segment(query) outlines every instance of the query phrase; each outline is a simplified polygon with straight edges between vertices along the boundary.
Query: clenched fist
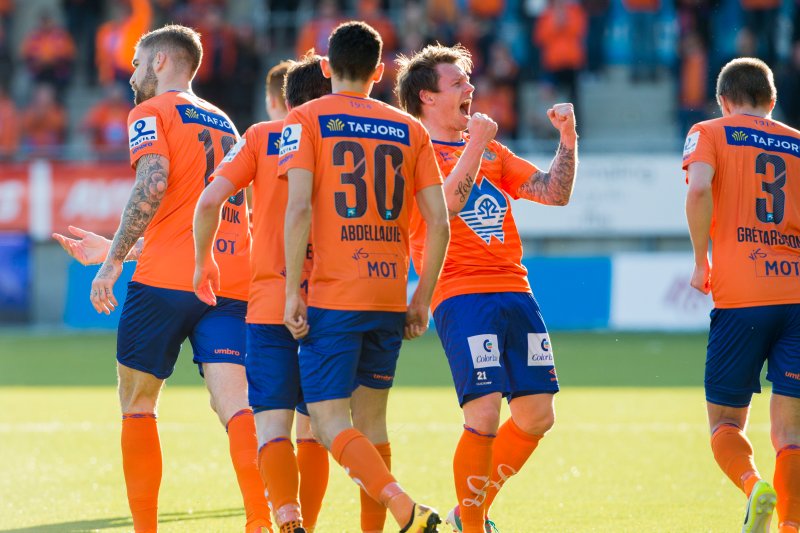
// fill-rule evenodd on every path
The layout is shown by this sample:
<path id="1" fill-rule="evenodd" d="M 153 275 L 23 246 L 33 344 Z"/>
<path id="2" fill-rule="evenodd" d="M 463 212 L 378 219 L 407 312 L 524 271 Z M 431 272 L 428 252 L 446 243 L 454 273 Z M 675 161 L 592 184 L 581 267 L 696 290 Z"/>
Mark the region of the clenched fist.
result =
<path id="1" fill-rule="evenodd" d="M 498 127 L 497 123 L 487 115 L 482 113 L 474 113 L 469 120 L 467 126 L 471 140 L 481 143 L 485 146 L 495 137 Z"/>
<path id="2" fill-rule="evenodd" d="M 547 111 L 547 115 L 553 125 L 561 134 L 562 140 L 571 141 L 577 137 L 576 130 L 574 109 L 572 103 L 560 103 L 555 105 Z"/>

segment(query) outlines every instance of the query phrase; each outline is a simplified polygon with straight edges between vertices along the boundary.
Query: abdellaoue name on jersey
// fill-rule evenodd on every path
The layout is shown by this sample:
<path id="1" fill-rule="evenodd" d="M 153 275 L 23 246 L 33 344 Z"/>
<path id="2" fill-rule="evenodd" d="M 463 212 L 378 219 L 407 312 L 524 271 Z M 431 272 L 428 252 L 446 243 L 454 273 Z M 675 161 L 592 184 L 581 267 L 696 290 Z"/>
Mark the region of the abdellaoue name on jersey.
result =
<path id="1" fill-rule="evenodd" d="M 181 104 L 175 106 L 180 116 L 183 123 L 193 123 L 202 125 L 228 133 L 232 135 L 237 135 L 228 119 L 220 115 L 211 112 L 190 104 Z"/>
<path id="2" fill-rule="evenodd" d="M 365 241 L 388 242 L 398 243 L 402 242 L 400 230 L 399 226 L 390 226 L 367 224 L 343 224 L 341 227 L 341 241 Z"/>
<path id="3" fill-rule="evenodd" d="M 389 120 L 342 114 L 335 114 L 331 115 L 322 115 L 318 117 L 322 138 L 331 137 L 364 138 L 396 142 L 410 147 L 408 124 Z"/>
<path id="4" fill-rule="evenodd" d="M 753 147 L 800 157 L 800 139 L 790 136 L 772 134 L 756 129 L 734 126 L 724 126 L 728 145 Z"/>

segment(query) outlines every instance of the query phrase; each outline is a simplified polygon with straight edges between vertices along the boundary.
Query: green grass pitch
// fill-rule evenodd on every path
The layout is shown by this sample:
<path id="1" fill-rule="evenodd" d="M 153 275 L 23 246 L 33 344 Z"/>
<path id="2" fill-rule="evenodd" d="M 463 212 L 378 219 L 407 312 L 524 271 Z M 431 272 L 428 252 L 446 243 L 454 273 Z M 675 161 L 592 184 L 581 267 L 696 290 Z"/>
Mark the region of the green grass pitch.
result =
<path id="1" fill-rule="evenodd" d="M 709 449 L 702 388 L 705 335 L 566 333 L 552 334 L 562 392 L 556 397 L 557 421 L 524 470 L 506 484 L 491 512 L 503 533 L 552 532 L 727 532 L 739 530 L 745 499 L 716 467 Z M 119 454 L 119 416 L 114 383 L 114 336 L 109 334 L 23 335 L 0 333 L 0 532 L 131 531 Z M 227 451 L 227 439 L 211 409 L 186 347 L 177 368 L 162 397 L 158 418 L 165 465 L 160 498 L 161 532 L 242 532 L 243 513 Z M 444 357 L 435 335 L 405 344 L 395 388 L 390 399 L 390 431 L 395 475 L 413 496 L 446 512 L 455 500 L 451 479 L 452 452 L 460 434 L 460 416 Z M 317 533 L 358 532 L 358 496 L 356 487 L 334 463 Z M 763 474 L 771 477 L 774 460 L 768 433 L 767 394 L 755 397 L 749 433 Z M 386 531 L 397 531 L 388 521 Z"/>

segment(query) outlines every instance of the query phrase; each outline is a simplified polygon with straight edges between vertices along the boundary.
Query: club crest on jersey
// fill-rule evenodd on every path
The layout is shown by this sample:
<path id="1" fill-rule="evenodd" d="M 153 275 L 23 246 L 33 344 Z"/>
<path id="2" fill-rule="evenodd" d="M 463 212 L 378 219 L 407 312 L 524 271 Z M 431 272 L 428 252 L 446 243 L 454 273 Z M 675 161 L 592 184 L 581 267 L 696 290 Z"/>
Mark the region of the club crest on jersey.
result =
<path id="1" fill-rule="evenodd" d="M 152 116 L 144 117 L 132 123 L 129 128 L 129 148 L 132 150 L 141 145 L 147 142 L 151 142 L 157 140 L 156 117 Z"/>
<path id="2" fill-rule="evenodd" d="M 281 132 L 273 132 L 268 134 L 267 149 L 266 155 L 270 156 L 275 155 L 279 155 L 281 142 Z"/>
<path id="3" fill-rule="evenodd" d="M 504 243 L 504 220 L 509 207 L 508 201 L 504 194 L 488 179 L 484 177 L 480 182 L 475 184 L 466 203 L 459 216 L 467 225 L 477 235 L 488 245 L 493 237 Z"/>

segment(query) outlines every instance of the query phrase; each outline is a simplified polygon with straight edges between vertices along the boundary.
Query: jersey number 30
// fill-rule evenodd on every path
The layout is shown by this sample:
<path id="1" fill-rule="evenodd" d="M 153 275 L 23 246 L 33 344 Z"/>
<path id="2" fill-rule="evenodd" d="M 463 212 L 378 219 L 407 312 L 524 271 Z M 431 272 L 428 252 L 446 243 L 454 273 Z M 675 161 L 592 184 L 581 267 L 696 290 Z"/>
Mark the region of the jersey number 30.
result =
<path id="1" fill-rule="evenodd" d="M 375 147 L 374 156 L 374 192 L 380 216 L 385 220 L 395 220 L 401 213 L 404 201 L 405 180 L 400 173 L 400 169 L 403 163 L 403 153 L 399 147 L 387 144 L 380 144 Z M 346 162 L 345 154 L 350 153 L 353 158 L 353 171 L 341 173 L 341 183 L 354 186 L 355 192 L 355 205 L 348 204 L 346 192 L 335 192 L 334 197 L 336 212 L 343 218 L 358 218 L 364 215 L 367 209 L 367 184 L 364 178 L 366 171 L 365 151 L 360 143 L 352 141 L 340 141 L 333 147 L 333 166 L 344 166 Z M 387 205 L 387 170 L 389 170 L 389 159 L 394 175 L 394 190 L 391 196 L 391 209 Z"/>

